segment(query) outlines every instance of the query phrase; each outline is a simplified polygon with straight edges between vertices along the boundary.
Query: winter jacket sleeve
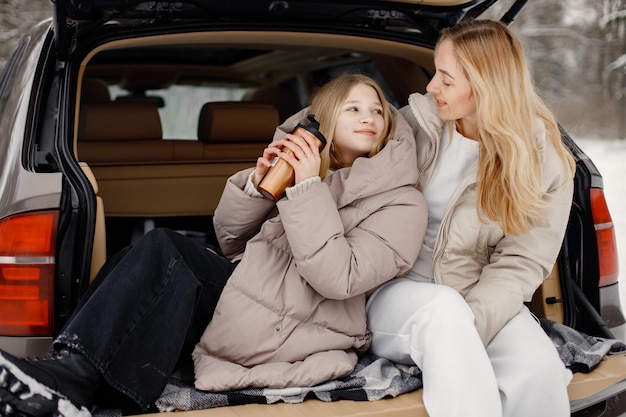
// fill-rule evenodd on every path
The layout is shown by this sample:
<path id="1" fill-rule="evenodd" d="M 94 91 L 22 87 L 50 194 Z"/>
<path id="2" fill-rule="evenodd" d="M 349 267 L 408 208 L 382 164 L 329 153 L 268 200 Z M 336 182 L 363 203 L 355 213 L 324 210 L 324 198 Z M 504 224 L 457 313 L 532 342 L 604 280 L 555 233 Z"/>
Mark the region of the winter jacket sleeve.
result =
<path id="1" fill-rule="evenodd" d="M 215 212 L 213 221 L 217 239 L 224 254 L 227 258 L 232 259 L 243 252 L 247 241 L 258 232 L 262 223 L 275 207 L 275 203 L 265 199 L 251 196 L 243 190 L 254 167 L 235 174 L 228 179 Z"/>
<path id="2" fill-rule="evenodd" d="M 561 160 L 549 144 L 547 157 L 543 164 L 545 197 L 545 224 L 533 227 L 526 233 L 515 236 L 506 235 L 499 241 L 490 257 L 489 262 L 483 269 L 478 281 L 464 297 L 474 313 L 476 326 L 483 342 L 487 345 L 506 323 L 518 313 L 524 302 L 530 301 L 535 291 L 552 270 L 562 244 L 571 208 L 573 192 L 573 182 L 565 173 Z"/>
<path id="3" fill-rule="evenodd" d="M 427 213 L 425 200 L 416 189 L 409 187 L 391 203 L 382 207 L 346 233 L 340 217 L 327 186 L 323 183 L 313 186 L 305 193 L 292 200 L 281 200 L 278 205 L 287 237 L 300 275 L 322 296 L 329 299 L 345 299 L 364 293 L 389 280 L 408 271 L 416 260 L 426 228 Z"/>

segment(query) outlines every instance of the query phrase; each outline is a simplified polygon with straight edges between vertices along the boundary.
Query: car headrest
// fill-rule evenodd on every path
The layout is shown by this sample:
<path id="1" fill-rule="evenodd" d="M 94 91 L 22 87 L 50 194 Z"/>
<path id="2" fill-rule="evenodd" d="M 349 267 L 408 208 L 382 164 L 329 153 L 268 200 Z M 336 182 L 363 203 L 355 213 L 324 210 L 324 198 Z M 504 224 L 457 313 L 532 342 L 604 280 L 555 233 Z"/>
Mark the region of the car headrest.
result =
<path id="1" fill-rule="evenodd" d="M 105 81 L 97 78 L 85 77 L 82 83 L 81 98 L 81 104 L 98 103 L 104 103 L 112 101 L 110 95 L 107 85 Z"/>
<path id="2" fill-rule="evenodd" d="M 291 89 L 282 87 L 267 87 L 250 91 L 244 95 L 243 100 L 248 101 L 268 103 L 273 105 L 278 110 L 281 123 L 287 119 L 290 116 L 302 109 L 299 97 L 295 91 Z"/>
<path id="3" fill-rule="evenodd" d="M 271 143 L 275 130 L 279 123 L 279 117 L 278 112 L 271 104 L 251 102 L 211 102 L 206 104 L 201 108 L 198 127 L 198 139 L 206 143 Z"/>
<path id="4" fill-rule="evenodd" d="M 105 140 L 140 140 L 153 139 L 158 140 L 162 139 L 162 126 L 156 103 L 109 102 L 111 103 L 96 103 L 84 105 L 81 109 L 79 136 L 79 140 L 88 140 L 92 141 Z"/>

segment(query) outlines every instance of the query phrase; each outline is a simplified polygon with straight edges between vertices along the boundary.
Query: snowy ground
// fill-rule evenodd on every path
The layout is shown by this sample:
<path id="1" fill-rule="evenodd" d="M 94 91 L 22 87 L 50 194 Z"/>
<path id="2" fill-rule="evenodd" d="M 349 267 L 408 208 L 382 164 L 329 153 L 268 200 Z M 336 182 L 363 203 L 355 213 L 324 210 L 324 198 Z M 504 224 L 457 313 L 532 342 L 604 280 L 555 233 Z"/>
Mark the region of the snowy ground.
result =
<path id="1" fill-rule="evenodd" d="M 604 180 L 605 195 L 615 228 L 618 247 L 620 270 L 620 290 L 622 307 L 626 309 L 626 174 L 626 140 L 600 139 L 574 139 L 594 163 L 602 175 Z"/>

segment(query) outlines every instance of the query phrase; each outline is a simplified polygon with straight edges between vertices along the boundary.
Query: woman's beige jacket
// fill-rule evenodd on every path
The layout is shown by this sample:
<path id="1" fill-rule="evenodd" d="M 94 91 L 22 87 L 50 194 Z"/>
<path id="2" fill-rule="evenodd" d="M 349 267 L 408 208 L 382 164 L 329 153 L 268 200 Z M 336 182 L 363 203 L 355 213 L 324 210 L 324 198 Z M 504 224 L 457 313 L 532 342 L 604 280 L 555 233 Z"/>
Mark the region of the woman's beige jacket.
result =
<path id="1" fill-rule="evenodd" d="M 519 312 L 524 302 L 531 300 L 532 295 L 551 271 L 561 247 L 568 220 L 572 202 L 573 184 L 552 144 L 546 139 L 544 125 L 540 122 L 536 129 L 537 145 L 543 153 L 542 182 L 546 205 L 545 212 L 546 225 L 542 227 L 533 227 L 526 233 L 515 236 L 504 234 L 498 223 L 479 218 L 477 213 L 475 174 L 467 178 L 454 193 L 447 208 L 437 237 L 433 255 L 433 271 L 435 282 L 452 287 L 461 293 L 473 311 L 476 327 L 485 345 L 489 342 L 509 320 Z M 431 177 L 438 154 L 443 122 L 438 116 L 434 99 L 431 95 L 412 94 L 409 98 L 409 105 L 400 110 L 415 132 L 419 172 L 419 189 L 423 190 Z"/>
<path id="2" fill-rule="evenodd" d="M 219 391 L 255 386 L 268 387 L 309 386 L 349 374 L 357 362 L 357 352 L 366 350 L 370 343 L 370 334 L 366 327 L 365 298 L 368 291 L 410 269 L 418 254 L 426 228 L 427 210 L 422 194 L 415 188 L 418 178 L 415 145 L 411 128 L 395 110 L 398 120 L 395 138 L 375 157 L 358 159 L 352 167 L 338 170 L 293 199 L 282 198 L 277 204 L 245 194 L 243 189 L 251 170 L 242 171 L 229 179 L 215 213 L 214 225 L 222 250 L 229 259 L 241 259 L 223 291 L 212 320 L 194 351 L 196 386 L 200 390 Z M 298 121 L 305 121 L 301 113 L 287 121 L 282 131 L 291 131 Z"/>

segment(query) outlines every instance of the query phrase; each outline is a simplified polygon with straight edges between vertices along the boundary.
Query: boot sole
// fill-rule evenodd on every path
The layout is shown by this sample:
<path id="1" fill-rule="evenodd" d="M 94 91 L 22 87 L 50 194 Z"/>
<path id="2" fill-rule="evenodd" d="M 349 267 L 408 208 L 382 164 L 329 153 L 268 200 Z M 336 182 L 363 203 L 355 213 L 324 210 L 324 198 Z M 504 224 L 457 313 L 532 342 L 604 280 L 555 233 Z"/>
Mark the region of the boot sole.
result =
<path id="1" fill-rule="evenodd" d="M 25 373 L 11 361 L 11 356 L 0 352 L 0 416 L 5 417 L 87 417 L 91 417 L 91 413 L 84 407 L 78 408 L 66 397 L 36 380 Z"/>

